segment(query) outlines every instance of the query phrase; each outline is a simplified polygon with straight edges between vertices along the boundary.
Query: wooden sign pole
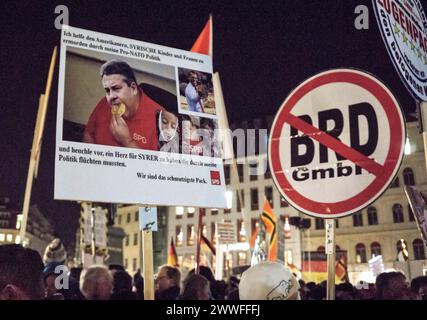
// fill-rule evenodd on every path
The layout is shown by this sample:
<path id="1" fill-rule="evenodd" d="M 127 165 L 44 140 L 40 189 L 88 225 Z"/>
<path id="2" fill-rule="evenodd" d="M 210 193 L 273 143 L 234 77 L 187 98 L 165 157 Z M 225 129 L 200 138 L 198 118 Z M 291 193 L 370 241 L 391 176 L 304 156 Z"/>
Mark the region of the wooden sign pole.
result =
<path id="1" fill-rule="evenodd" d="M 327 287 L 327 300 L 335 300 L 335 266 L 336 260 L 335 237 L 335 219 L 326 219 L 326 236 L 325 249 L 327 256 L 327 268 L 328 272 Z"/>
<path id="2" fill-rule="evenodd" d="M 195 273 L 198 274 L 199 274 L 200 268 L 200 256 L 201 238 L 203 230 L 203 225 L 202 221 L 203 217 L 203 210 L 205 209 L 199 208 L 198 221 L 197 243 L 196 254 L 196 260 Z"/>
<path id="3" fill-rule="evenodd" d="M 142 231 L 143 247 L 143 266 L 144 288 L 144 300 L 154 300 L 154 281 L 153 252 L 153 248 L 152 231 Z"/>
<path id="4" fill-rule="evenodd" d="M 38 167 L 38 163 L 40 155 L 41 144 L 45 120 L 46 116 L 49 97 L 50 93 L 57 53 L 57 47 L 55 47 L 52 56 L 48 76 L 45 93 L 40 96 L 39 105 L 31 152 L 29 168 L 28 172 L 22 212 L 22 220 L 20 230 L 20 235 L 21 243 L 25 245 L 26 228 L 28 219 L 28 215 L 30 204 L 33 178 L 37 176 Z"/>

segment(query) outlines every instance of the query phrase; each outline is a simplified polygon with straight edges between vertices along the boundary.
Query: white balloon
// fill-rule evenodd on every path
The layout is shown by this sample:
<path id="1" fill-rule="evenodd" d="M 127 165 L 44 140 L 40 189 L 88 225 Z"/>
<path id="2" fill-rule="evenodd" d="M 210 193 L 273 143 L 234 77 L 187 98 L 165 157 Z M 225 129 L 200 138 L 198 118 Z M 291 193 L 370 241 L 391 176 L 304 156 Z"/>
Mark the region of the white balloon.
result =
<path id="1" fill-rule="evenodd" d="M 242 275 L 239 286 L 239 296 L 241 300 L 292 300 L 299 299 L 299 284 L 297 280 L 290 270 L 281 263 L 264 261 L 246 270 Z"/>

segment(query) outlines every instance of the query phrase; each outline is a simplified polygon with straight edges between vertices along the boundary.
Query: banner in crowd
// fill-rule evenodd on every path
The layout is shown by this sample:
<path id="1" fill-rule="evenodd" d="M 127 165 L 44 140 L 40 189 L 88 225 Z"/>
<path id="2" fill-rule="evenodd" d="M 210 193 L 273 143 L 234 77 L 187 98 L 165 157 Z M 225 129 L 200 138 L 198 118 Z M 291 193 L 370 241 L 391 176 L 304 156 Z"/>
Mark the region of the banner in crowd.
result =
<path id="1" fill-rule="evenodd" d="M 94 201 L 98 202 L 226 208 L 225 182 L 220 147 L 214 89 L 212 78 L 212 58 L 206 55 L 86 30 L 65 26 L 62 31 L 60 60 L 56 143 L 55 180 L 55 199 Z"/>
<path id="2" fill-rule="evenodd" d="M 302 279 L 306 282 L 312 282 L 319 283 L 323 281 L 327 280 L 328 276 L 327 263 L 327 256 L 325 252 L 315 251 L 303 251 L 302 268 Z M 335 278 L 335 283 L 340 283 L 348 279 L 347 264 L 347 251 L 336 251 Z"/>

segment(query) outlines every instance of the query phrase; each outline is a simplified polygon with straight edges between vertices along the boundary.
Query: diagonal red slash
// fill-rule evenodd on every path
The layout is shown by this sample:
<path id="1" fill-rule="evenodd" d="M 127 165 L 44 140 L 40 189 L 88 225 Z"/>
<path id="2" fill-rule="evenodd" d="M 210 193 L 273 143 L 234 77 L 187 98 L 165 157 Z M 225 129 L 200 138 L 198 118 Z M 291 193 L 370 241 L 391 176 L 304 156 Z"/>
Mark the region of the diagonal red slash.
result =
<path id="1" fill-rule="evenodd" d="M 293 115 L 288 112 L 286 115 L 286 122 L 292 126 L 305 134 L 311 136 L 309 137 L 316 140 L 320 143 L 331 149 L 352 162 L 366 170 L 370 173 L 376 175 L 374 176 L 379 176 L 384 170 L 383 166 L 359 152 L 346 145 L 337 139 L 313 126 L 309 124 L 303 120 Z"/>

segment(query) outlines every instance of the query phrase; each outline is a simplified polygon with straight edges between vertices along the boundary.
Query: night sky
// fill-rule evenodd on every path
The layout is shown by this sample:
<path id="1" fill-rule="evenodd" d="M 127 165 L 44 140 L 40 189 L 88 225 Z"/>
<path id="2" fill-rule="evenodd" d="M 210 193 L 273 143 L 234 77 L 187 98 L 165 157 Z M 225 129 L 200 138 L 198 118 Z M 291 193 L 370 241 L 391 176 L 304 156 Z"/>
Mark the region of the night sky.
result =
<path id="1" fill-rule="evenodd" d="M 220 73 L 226 106 L 230 122 L 269 114 L 274 115 L 290 91 L 307 78 L 317 73 L 331 68 L 348 67 L 358 68 L 370 72 L 385 82 L 398 99 L 407 115 L 415 112 L 415 102 L 407 92 L 389 58 L 381 37 L 370 1 L 336 0 L 289 0 L 273 2 L 235 1 L 165 1 L 134 1 L 61 1 L 57 2 L 41 1 L 3 1 L 0 6 L 2 14 L 1 24 L 0 75 L 1 90 L 0 145 L 0 196 L 9 196 L 15 201 L 23 203 L 24 192 L 39 96 L 44 90 L 52 50 L 60 41 L 60 31 L 54 28 L 55 6 L 62 4 L 69 8 L 69 24 L 77 27 L 181 49 L 189 50 L 206 22 L 209 13 L 213 13 L 213 55 L 214 71 Z M 68 243 L 73 239 L 78 222 L 79 206 L 71 202 L 53 200 L 55 135 L 58 68 L 57 64 L 47 115 L 38 179 L 34 182 L 32 200 L 53 220 L 60 235 Z M 369 9 L 369 30 L 358 30 L 354 27 L 355 7 L 365 3 Z M 426 12 L 427 6 L 425 1 L 421 1 Z"/>

